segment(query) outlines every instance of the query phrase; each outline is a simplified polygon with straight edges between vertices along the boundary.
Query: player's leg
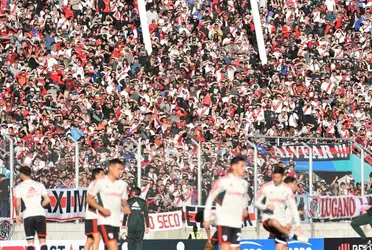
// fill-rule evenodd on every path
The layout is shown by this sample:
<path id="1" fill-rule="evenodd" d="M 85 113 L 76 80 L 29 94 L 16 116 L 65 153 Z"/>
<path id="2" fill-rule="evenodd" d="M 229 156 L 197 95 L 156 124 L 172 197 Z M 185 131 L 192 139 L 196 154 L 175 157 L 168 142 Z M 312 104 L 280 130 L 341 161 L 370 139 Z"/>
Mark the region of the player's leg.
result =
<path id="1" fill-rule="evenodd" d="M 231 240 L 231 235 L 230 237 L 231 231 L 229 227 L 222 226 L 218 226 L 217 228 L 218 234 L 218 242 L 220 246 L 220 250 L 230 250 Z"/>
<path id="2" fill-rule="evenodd" d="M 205 246 L 205 250 L 211 250 L 215 248 L 218 248 L 218 231 L 216 230 L 213 235 L 212 235 L 210 240 L 210 244 L 208 244 Z"/>
<path id="3" fill-rule="evenodd" d="M 39 216 L 36 218 L 37 222 L 37 228 L 36 230 L 38 235 L 40 246 L 40 250 L 48 250 L 48 248 L 46 243 L 47 229 L 46 217 L 42 216 Z"/>
<path id="4" fill-rule="evenodd" d="M 364 214 L 354 218 L 351 223 L 352 228 L 359 234 L 362 239 L 366 241 L 364 245 L 361 249 L 363 250 L 372 249 L 372 245 L 370 241 L 366 239 L 368 238 L 367 237 L 361 227 L 363 225 L 372 224 L 372 217 L 370 214 L 366 213 Z"/>
<path id="5" fill-rule="evenodd" d="M 276 232 L 274 240 L 275 242 L 276 250 L 286 250 L 288 245 L 288 237 L 283 234 L 282 234 L 278 232 Z"/>
<path id="6" fill-rule="evenodd" d="M 351 223 L 351 226 L 360 237 L 364 240 L 367 238 L 364 232 L 361 227 L 362 225 L 371 224 L 372 218 L 372 216 L 367 213 L 365 213 L 365 214 L 358 216 L 353 219 Z"/>
<path id="7" fill-rule="evenodd" d="M 135 250 L 142 250 L 144 234 L 145 232 L 145 227 L 138 229 L 135 241 Z"/>
<path id="8" fill-rule="evenodd" d="M 277 230 L 279 233 L 284 235 L 288 237 L 288 238 L 292 238 L 299 241 L 304 242 L 308 242 L 308 238 L 303 236 L 299 236 L 290 232 L 290 230 L 286 227 L 281 225 L 277 220 L 273 219 L 270 219 L 264 222 L 267 222 L 269 227 L 275 229 L 273 230 Z"/>
<path id="9" fill-rule="evenodd" d="M 280 232 L 280 233 L 285 235 L 289 237 L 290 236 L 290 232 L 288 228 L 281 225 L 278 221 L 274 219 L 271 219 L 267 221 L 269 227 L 272 228 L 273 228 Z"/>
<path id="10" fill-rule="evenodd" d="M 240 249 L 241 233 L 241 229 L 239 228 L 231 228 L 231 242 L 230 249 L 233 250 L 238 250 Z"/>
<path id="11" fill-rule="evenodd" d="M 98 250 L 99 244 L 101 239 L 97 223 L 97 219 L 93 219 L 91 220 L 85 220 L 85 233 L 87 237 L 86 243 L 84 247 L 84 250 L 90 250 L 91 248 L 94 250 Z"/>
<path id="12" fill-rule="evenodd" d="M 276 244 L 276 250 L 286 250 L 287 249 L 287 245 L 280 244 Z"/>
<path id="13" fill-rule="evenodd" d="M 107 250 L 118 250 L 117 240 L 113 240 L 109 241 L 106 245 Z"/>
<path id="14" fill-rule="evenodd" d="M 84 250 L 90 250 L 93 244 L 93 235 L 88 235 L 86 239 L 85 245 L 84 246 Z"/>
<path id="15" fill-rule="evenodd" d="M 130 225 L 128 225 L 127 230 L 127 237 L 126 237 L 128 244 L 128 250 L 134 250 L 135 248 L 135 230 L 134 226 Z"/>
<path id="16" fill-rule="evenodd" d="M 118 250 L 118 246 L 117 241 L 118 243 L 119 228 L 109 226 L 105 225 L 100 225 L 100 232 L 105 245 L 105 248 L 108 250 Z"/>
<path id="17" fill-rule="evenodd" d="M 84 250 L 90 250 L 92 245 L 93 245 L 93 224 L 92 220 L 88 219 L 84 222 L 85 229 L 85 233 L 86 237 L 87 237 L 86 242 L 84 246 Z"/>
<path id="18" fill-rule="evenodd" d="M 93 238 L 92 250 L 98 250 L 99 248 L 100 243 L 101 239 L 101 237 L 100 233 L 96 232 L 98 233 L 94 233 L 93 236 L 92 234 Z"/>
<path id="19" fill-rule="evenodd" d="M 35 225 L 33 217 L 28 217 L 30 218 L 25 218 L 23 222 L 24 222 L 24 229 L 26 237 L 27 243 L 27 245 L 26 250 L 35 250 L 34 244 L 34 240 L 36 231 L 36 225 Z"/>

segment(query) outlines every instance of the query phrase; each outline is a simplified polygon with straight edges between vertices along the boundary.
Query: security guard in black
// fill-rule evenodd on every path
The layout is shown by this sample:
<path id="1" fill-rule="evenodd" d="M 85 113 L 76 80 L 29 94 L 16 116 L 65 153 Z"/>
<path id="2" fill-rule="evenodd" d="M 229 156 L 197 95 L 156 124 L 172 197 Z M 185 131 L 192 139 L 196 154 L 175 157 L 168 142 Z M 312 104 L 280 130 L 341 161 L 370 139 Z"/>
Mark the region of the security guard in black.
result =
<path id="1" fill-rule="evenodd" d="M 127 202 L 131 209 L 131 213 L 129 215 L 125 215 L 123 221 L 123 226 L 127 226 L 127 232 L 128 250 L 142 250 L 143 239 L 145 231 L 148 232 L 149 226 L 148 208 L 145 200 L 139 197 L 141 193 L 141 189 L 137 187 L 133 189 L 134 197 L 130 198 Z M 146 222 L 146 227 L 144 226 Z"/>

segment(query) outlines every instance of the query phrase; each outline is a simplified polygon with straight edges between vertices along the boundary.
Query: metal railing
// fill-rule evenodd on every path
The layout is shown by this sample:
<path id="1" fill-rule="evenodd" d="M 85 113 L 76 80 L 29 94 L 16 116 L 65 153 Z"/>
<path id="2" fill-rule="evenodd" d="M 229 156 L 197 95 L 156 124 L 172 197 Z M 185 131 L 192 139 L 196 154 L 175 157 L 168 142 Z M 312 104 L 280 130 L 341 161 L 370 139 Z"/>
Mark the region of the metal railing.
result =
<path id="1" fill-rule="evenodd" d="M 247 145 L 253 149 L 253 152 L 248 153 L 251 158 L 250 163 L 253 171 L 252 176 L 253 191 L 254 197 L 257 193 L 259 188 L 258 181 L 259 170 L 258 163 L 258 153 L 257 142 L 264 140 L 266 144 L 270 144 L 276 146 L 294 144 L 301 145 L 307 149 L 309 155 L 308 162 L 309 167 L 307 183 L 308 193 L 310 196 L 314 195 L 313 180 L 313 163 L 312 148 L 307 145 L 312 144 L 341 143 L 346 142 L 350 143 L 350 150 L 356 154 L 361 158 L 360 170 L 361 174 L 361 182 L 363 188 L 365 182 L 364 178 L 365 170 L 365 159 L 372 156 L 372 153 L 354 141 L 331 138 L 307 137 L 303 138 L 295 137 L 273 137 L 257 135 L 255 136 L 247 136 L 248 140 Z M 125 156 L 124 148 L 120 149 L 99 151 L 98 148 L 94 149 L 95 158 L 91 159 L 87 164 L 81 156 L 86 154 L 87 148 L 81 145 L 81 142 L 69 138 L 70 146 L 75 147 L 74 150 L 68 149 L 69 155 L 73 154 L 71 165 L 75 168 L 74 177 L 74 187 L 80 187 L 80 181 L 86 179 L 85 175 L 86 169 L 90 169 L 97 165 L 105 162 L 104 158 L 108 159 L 115 157 L 121 158 Z M 197 189 L 197 196 L 194 197 L 198 205 L 203 205 L 204 194 L 208 192 L 208 188 L 203 179 L 204 172 L 217 168 L 212 168 L 210 159 L 211 157 L 210 152 L 203 148 L 205 143 L 200 143 L 191 138 L 190 146 L 194 146 L 195 150 L 191 148 L 187 150 L 182 149 L 180 154 L 183 155 L 176 159 L 185 157 L 188 165 L 192 162 L 197 161 L 194 166 L 197 170 L 195 176 L 197 181 L 193 187 Z M 144 160 L 142 148 L 150 146 L 139 140 L 130 139 L 130 142 L 133 146 L 130 153 L 134 154 L 134 158 L 128 158 L 127 163 L 129 162 L 129 169 L 133 171 L 132 173 L 136 172 L 135 181 L 138 186 L 142 186 L 143 176 L 143 170 L 142 163 Z M 0 148 L 0 150 L 6 151 L 3 155 L 9 154 L 10 157 L 7 163 L 10 171 L 10 188 L 14 187 L 15 164 L 14 159 L 14 148 L 13 139 L 6 135 L 2 135 L 2 142 L 7 141 L 8 146 Z M 174 162 L 175 155 L 174 151 L 169 150 L 171 147 L 168 140 L 165 144 L 165 149 L 164 154 L 159 156 L 162 160 L 161 165 L 168 169 L 177 166 L 178 162 Z M 21 159 L 18 159 L 17 165 L 22 165 Z M 219 151 L 229 151 L 225 147 Z M 228 164 L 228 160 L 224 159 L 224 164 Z M 362 188 L 362 195 L 366 194 Z M 103 155 L 98 158 L 97 155 Z M 219 160 L 222 157 L 218 155 Z"/>

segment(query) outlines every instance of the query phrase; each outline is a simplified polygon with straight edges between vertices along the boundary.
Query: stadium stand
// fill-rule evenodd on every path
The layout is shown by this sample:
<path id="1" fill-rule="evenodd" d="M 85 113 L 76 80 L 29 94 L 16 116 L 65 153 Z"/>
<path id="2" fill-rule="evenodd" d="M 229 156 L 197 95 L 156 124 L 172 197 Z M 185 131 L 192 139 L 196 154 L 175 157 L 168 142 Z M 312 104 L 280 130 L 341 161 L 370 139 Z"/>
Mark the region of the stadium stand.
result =
<path id="1" fill-rule="evenodd" d="M 371 150 L 372 55 L 371 50 L 372 14 L 372 1 L 326 0 L 268 1 L 268 8 L 260 8 L 268 59 L 268 65 L 260 65 L 249 1 L 157 0 L 147 1 L 147 14 L 151 36 L 153 53 L 148 55 L 142 44 L 141 29 L 136 1 L 114 0 L 40 0 L 34 1 L 2 0 L 0 4 L 0 55 L 0 131 L 15 139 L 16 166 L 31 166 L 37 178 L 49 188 L 68 188 L 74 185 L 75 140 L 79 142 L 80 187 L 88 186 L 91 168 L 105 164 L 108 158 L 119 157 L 125 160 L 126 171 L 123 176 L 132 186 L 136 185 L 136 143 L 141 138 L 143 175 L 142 184 L 148 187 L 147 196 L 153 211 L 165 211 L 176 207 L 179 201 L 191 198 L 191 203 L 196 203 L 196 148 L 193 140 L 203 144 L 203 194 L 207 193 L 212 183 L 227 172 L 229 158 L 240 153 L 248 156 L 247 166 L 252 166 L 253 149 L 247 144 L 248 135 L 320 137 L 352 139 Z M 270 180 L 272 163 L 284 164 L 275 155 L 265 154 L 265 145 L 258 140 L 253 142 L 260 146 L 262 157 L 259 183 Z M 2 155 L 3 173 L 7 172 L 5 167 L 6 157 Z M 247 168 L 247 179 L 252 180 L 253 173 Z"/>

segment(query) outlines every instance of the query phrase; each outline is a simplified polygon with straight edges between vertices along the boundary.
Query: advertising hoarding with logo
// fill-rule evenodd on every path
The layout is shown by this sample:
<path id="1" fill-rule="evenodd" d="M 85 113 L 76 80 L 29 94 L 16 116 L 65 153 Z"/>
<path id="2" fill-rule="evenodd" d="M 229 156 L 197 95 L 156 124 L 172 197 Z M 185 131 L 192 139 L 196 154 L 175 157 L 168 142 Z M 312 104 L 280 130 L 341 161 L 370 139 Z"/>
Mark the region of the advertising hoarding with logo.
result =
<path id="1" fill-rule="evenodd" d="M 326 250 L 372 250 L 372 247 L 363 248 L 365 243 L 367 243 L 366 241 L 361 239 L 362 238 L 328 238 L 324 239 L 324 246 Z"/>
<path id="2" fill-rule="evenodd" d="M 267 239 L 265 240 L 242 240 L 241 243 L 241 250 L 275 250 L 275 244 L 273 239 Z M 310 238 L 309 243 L 302 243 L 291 239 L 288 243 L 288 250 L 321 250 L 328 249 L 324 247 L 324 240 L 322 239 L 311 239 Z"/>
<path id="3" fill-rule="evenodd" d="M 181 239 L 179 240 L 145 240 L 142 249 L 145 250 L 155 250 L 159 249 L 166 250 L 191 250 L 204 249 L 205 243 L 206 245 L 206 240 L 185 240 Z M 59 241 L 55 240 L 47 241 L 48 246 L 48 250 L 83 250 L 84 248 L 85 240 L 61 240 Z M 24 241 L 0 241 L 0 250 L 27 250 L 27 243 L 24 239 Z M 124 243 L 120 242 L 119 244 L 119 250 L 128 250 L 128 245 L 125 241 Z M 102 241 L 100 247 L 99 245 L 99 250 L 103 250 L 105 249 Z M 35 245 L 36 249 L 40 249 L 37 243 Z"/>

